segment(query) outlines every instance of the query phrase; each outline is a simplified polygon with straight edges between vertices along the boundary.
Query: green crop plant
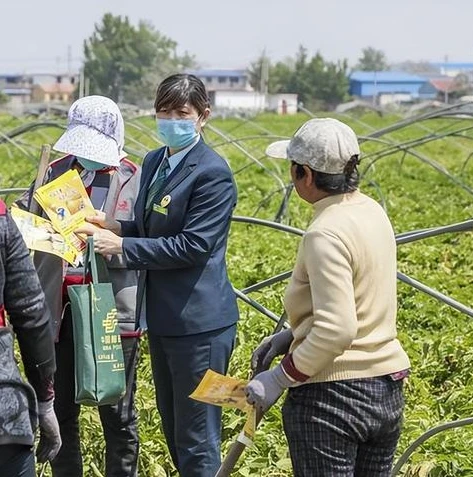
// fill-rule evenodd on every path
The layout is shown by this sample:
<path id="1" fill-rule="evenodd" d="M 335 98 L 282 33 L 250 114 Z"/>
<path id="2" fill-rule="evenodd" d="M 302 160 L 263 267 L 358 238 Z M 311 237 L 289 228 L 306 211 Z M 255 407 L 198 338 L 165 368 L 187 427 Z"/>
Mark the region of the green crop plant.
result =
<path id="1" fill-rule="evenodd" d="M 398 448 L 398 458 L 408 445 L 426 431 L 440 423 L 473 416 L 473 323 L 470 318 L 404 284 L 399 282 L 399 337 L 410 357 L 413 371 L 405 386 L 406 404 L 404 428 Z M 384 205 L 397 233 L 449 224 L 469 219 L 473 214 L 473 196 L 455 180 L 473 188 L 473 165 L 467 160 L 473 148 L 471 131 L 427 141 L 413 147 L 412 151 L 442 166 L 445 174 L 401 148 L 381 158 L 362 176 L 361 189 Z M 235 215 L 274 220 L 281 208 L 283 198 L 290 180 L 288 162 L 266 158 L 264 149 L 276 137 L 289 137 L 308 117 L 304 115 L 286 116 L 264 114 L 251 118 L 216 118 L 211 120 L 204 139 L 227 159 L 235 175 L 239 196 Z M 444 234 L 398 247 L 398 270 L 467 305 L 471 305 L 473 274 L 473 239 L 470 233 Z M 292 268 L 299 241 L 298 236 L 249 224 L 234 222 L 231 229 L 228 253 L 228 268 L 234 287 L 242 289 Z M 468 426 L 438 434 L 420 447 L 403 467 L 400 476 L 466 477 L 473 475 L 473 427 Z M 33 180 L 40 146 L 44 142 L 52 144 L 62 131 L 51 126 L 31 130 L 8 140 L 1 139 L 16 128 L 42 119 L 0 116 L 0 188 L 25 187 Z M 143 477 L 174 476 L 156 408 L 146 338 L 143 338 L 139 363 L 137 399 L 141 446 L 139 475 Z M 290 477 L 291 467 L 278 403 L 267 414 L 257 430 L 253 447 L 246 450 L 235 469 L 235 476 Z M 240 301 L 241 318 L 238 327 L 237 346 L 231 360 L 229 374 L 248 379 L 251 352 L 263 337 L 272 332 L 275 323 Z M 467 127 L 472 119 L 443 117 L 415 123 L 381 136 L 383 141 L 367 140 L 362 143 L 362 151 L 367 160 L 387 148 L 388 144 L 405 144 L 425 138 L 428 134 Z M 82 407 L 81 427 L 85 472 L 87 476 L 103 476 L 104 462 L 103 439 L 96 409 Z M 131 158 L 140 162 L 145 151 L 160 146 L 154 134 L 155 125 L 152 117 L 126 118 L 127 147 Z M 375 131 L 395 123 L 400 118 L 369 113 L 339 118 L 349 123 L 359 135 L 365 138 Z M 305 229 L 311 218 L 311 208 L 292 193 L 280 218 L 285 224 Z M 283 311 L 282 299 L 285 281 L 250 294 L 253 298 L 279 316 Z M 240 431 L 245 417 L 237 411 L 225 410 L 223 420 L 223 456 Z M 64 118 L 45 118 L 51 121 L 64 125 Z M 8 194 L 7 201 L 13 200 L 16 194 Z M 362 173 L 366 164 L 362 161 L 360 167 Z M 51 475 L 46 467 L 44 475 Z"/>

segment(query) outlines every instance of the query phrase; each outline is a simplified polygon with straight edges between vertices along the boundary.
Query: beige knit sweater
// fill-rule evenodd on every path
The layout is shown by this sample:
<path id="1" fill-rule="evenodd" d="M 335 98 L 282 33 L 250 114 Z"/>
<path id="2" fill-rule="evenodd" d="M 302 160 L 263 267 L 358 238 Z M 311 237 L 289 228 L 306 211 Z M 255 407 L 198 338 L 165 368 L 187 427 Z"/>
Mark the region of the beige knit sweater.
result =
<path id="1" fill-rule="evenodd" d="M 317 382 L 380 376 L 409 368 L 409 360 L 396 337 L 396 246 L 392 227 L 383 209 L 372 199 L 357 191 L 353 193 L 326 197 L 314 204 L 315 216 L 301 242 L 292 276 L 285 295 L 285 306 L 294 337 L 291 347 L 293 362 L 298 371 L 311 377 L 305 382 Z"/>

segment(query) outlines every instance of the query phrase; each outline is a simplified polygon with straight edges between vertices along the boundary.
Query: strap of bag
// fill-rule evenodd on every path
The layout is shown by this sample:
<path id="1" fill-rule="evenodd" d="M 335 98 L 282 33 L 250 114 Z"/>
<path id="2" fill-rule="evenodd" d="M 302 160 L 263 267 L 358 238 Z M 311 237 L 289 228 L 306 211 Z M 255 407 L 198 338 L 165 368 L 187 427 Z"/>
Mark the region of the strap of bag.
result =
<path id="1" fill-rule="evenodd" d="M 93 236 L 89 236 L 87 239 L 87 244 L 84 265 L 84 284 L 88 273 L 90 272 L 92 277 L 92 283 L 99 283 L 98 276 L 97 266 L 96 259 L 94 249 L 94 245 Z"/>
<path id="2" fill-rule="evenodd" d="M 90 271 L 93 283 L 106 283 L 110 282 L 108 270 L 105 261 L 102 256 L 95 253 L 94 250 L 94 245 L 93 236 L 89 236 L 87 240 L 87 245 L 84 264 L 84 284 L 86 276 Z"/>

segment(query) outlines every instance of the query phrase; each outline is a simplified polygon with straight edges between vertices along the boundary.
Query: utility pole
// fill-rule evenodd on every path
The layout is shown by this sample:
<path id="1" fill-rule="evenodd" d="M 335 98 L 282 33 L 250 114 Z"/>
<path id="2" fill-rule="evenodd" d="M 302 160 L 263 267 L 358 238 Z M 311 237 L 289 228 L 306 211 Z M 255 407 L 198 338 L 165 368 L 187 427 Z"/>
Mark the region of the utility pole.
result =
<path id="1" fill-rule="evenodd" d="M 261 64 L 260 81 L 260 90 L 265 96 L 268 92 L 269 72 L 269 62 L 264 49 L 263 51 Z"/>
<path id="2" fill-rule="evenodd" d="M 67 73 L 69 77 L 70 78 L 72 74 L 72 49 L 71 45 L 68 45 L 67 50 Z"/>
<path id="3" fill-rule="evenodd" d="M 261 58 L 260 81 L 260 95 L 261 95 L 258 101 L 259 108 L 263 104 L 262 109 L 266 109 L 268 106 L 268 92 L 269 70 L 269 60 L 266 55 L 266 51 L 264 48 Z"/>
<path id="4" fill-rule="evenodd" d="M 85 68 L 81 67 L 79 77 L 79 98 L 81 98 L 84 96 L 85 88 L 85 82 L 84 69 Z"/>
<path id="5" fill-rule="evenodd" d="M 374 76 L 373 81 L 374 79 L 373 89 L 372 104 L 375 105 L 376 105 L 377 99 L 377 93 L 378 95 L 377 88 L 377 72 L 375 69 L 374 74 Z"/>

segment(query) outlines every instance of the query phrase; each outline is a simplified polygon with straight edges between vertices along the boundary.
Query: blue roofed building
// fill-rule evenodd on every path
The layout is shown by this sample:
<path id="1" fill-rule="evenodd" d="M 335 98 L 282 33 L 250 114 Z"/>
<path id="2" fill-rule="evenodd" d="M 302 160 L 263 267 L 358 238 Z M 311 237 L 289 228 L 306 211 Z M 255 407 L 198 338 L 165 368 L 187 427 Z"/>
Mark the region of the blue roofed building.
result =
<path id="1" fill-rule="evenodd" d="M 419 90 L 428 80 L 423 77 L 403 72 L 389 71 L 353 71 L 349 78 L 349 93 L 353 96 L 366 99 L 373 99 L 379 104 L 386 104 L 390 102 L 407 102 L 419 99 Z"/>

